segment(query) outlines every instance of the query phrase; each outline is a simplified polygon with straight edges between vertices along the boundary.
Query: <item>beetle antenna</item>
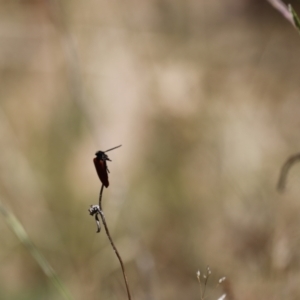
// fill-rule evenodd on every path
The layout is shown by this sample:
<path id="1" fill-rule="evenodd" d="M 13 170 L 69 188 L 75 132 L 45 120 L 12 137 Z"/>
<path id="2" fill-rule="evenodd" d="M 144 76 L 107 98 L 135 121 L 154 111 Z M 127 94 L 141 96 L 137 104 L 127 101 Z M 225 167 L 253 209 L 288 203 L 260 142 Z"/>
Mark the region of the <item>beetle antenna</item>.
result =
<path id="1" fill-rule="evenodd" d="M 121 147 L 123 145 L 118 145 L 120 146 L 117 146 L 113 148 L 109 149 L 105 151 L 104 152 L 104 153 L 115 149 Z"/>

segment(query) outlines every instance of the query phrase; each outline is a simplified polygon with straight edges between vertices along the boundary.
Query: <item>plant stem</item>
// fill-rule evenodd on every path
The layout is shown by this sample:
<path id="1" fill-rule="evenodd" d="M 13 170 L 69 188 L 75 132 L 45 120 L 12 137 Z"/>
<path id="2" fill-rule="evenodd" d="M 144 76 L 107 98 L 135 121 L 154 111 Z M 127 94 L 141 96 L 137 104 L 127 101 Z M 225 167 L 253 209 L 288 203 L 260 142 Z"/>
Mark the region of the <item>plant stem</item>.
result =
<path id="1" fill-rule="evenodd" d="M 131 296 L 129 287 L 126 274 L 124 265 L 121 257 L 114 243 L 110 234 L 102 208 L 102 197 L 104 185 L 102 184 L 100 191 L 99 198 L 99 212 L 107 235 L 113 249 L 119 261 L 121 266 L 124 279 L 126 287 L 128 298 L 130 300 L 131 300 Z"/>

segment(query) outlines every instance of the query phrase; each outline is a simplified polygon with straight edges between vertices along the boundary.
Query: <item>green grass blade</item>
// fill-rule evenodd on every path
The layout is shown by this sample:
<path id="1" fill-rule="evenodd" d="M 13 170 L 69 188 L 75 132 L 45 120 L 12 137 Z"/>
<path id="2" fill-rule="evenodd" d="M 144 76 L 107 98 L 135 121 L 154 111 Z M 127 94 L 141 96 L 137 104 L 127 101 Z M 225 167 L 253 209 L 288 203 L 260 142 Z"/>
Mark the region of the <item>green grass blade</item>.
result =
<path id="1" fill-rule="evenodd" d="M 291 4 L 288 5 L 289 10 L 291 13 L 292 14 L 294 23 L 300 35 L 300 20 L 296 12 L 293 8 Z"/>
<path id="2" fill-rule="evenodd" d="M 73 299 L 60 279 L 56 273 L 50 265 L 46 259 L 37 248 L 30 239 L 23 226 L 18 220 L 0 201 L 0 212 L 4 218 L 6 222 L 10 228 L 16 235 L 21 242 L 27 249 L 31 254 L 43 271 L 52 284 L 56 287 L 63 298 L 67 300 L 71 300 Z"/>

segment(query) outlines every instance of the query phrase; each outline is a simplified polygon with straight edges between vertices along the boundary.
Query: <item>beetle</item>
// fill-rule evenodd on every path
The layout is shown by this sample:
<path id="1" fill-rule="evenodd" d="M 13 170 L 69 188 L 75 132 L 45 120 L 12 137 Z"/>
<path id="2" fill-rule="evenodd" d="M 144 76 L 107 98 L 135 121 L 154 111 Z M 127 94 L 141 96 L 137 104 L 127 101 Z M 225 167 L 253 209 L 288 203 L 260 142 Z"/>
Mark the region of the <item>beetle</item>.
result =
<path id="1" fill-rule="evenodd" d="M 98 176 L 103 185 L 107 188 L 109 185 L 108 177 L 109 169 L 108 170 L 106 161 L 111 161 L 107 155 L 105 153 L 109 151 L 113 150 L 122 146 L 123 145 L 120 145 L 113 148 L 109 149 L 105 151 L 98 151 L 95 153 L 96 157 L 93 160 Z"/>

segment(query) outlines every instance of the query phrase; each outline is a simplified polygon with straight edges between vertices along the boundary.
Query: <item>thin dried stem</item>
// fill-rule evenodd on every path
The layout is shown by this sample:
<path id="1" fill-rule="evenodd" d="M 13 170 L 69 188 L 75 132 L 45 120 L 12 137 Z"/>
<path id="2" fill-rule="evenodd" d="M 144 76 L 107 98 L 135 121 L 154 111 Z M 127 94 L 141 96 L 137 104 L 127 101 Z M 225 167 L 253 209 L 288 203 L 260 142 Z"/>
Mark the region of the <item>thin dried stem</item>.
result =
<path id="1" fill-rule="evenodd" d="M 284 164 L 281 169 L 279 178 L 277 186 L 278 191 L 282 192 L 285 190 L 288 173 L 290 169 L 296 162 L 300 160 L 300 153 L 297 153 L 297 154 L 290 156 Z"/>
<path id="2" fill-rule="evenodd" d="M 205 298 L 205 292 L 208 280 L 210 275 L 211 275 L 211 271 L 208 265 L 207 267 L 206 274 L 203 275 L 204 282 L 204 286 L 202 290 L 201 274 L 199 270 L 197 272 L 197 278 L 199 283 L 200 289 L 200 296 L 201 298 L 199 299 L 204 300 Z"/>
<path id="3" fill-rule="evenodd" d="M 120 263 L 125 283 L 128 297 L 128 300 L 131 300 L 131 295 L 127 278 L 124 265 L 121 257 L 113 241 L 108 228 L 104 214 L 102 208 L 102 198 L 104 186 L 103 183 L 100 190 L 99 199 L 99 205 L 92 205 L 89 210 L 89 211 L 92 216 L 95 215 L 95 219 L 97 224 L 97 232 L 100 232 L 101 226 L 100 228 L 100 223 L 98 217 L 99 214 L 100 216 L 105 229 L 105 231 L 113 249 Z"/>
<path id="4" fill-rule="evenodd" d="M 109 232 L 108 227 L 106 222 L 105 217 L 102 210 L 100 210 L 100 214 L 105 230 L 111 244 L 111 245 L 115 252 L 116 256 L 117 256 L 121 266 L 124 279 L 126 287 L 128 298 L 130 300 L 131 300 L 131 296 L 129 287 L 126 274 L 124 265 L 121 257 L 113 241 Z"/>
<path id="5" fill-rule="evenodd" d="M 104 186 L 103 183 L 100 190 L 99 199 L 99 208 L 101 212 L 102 210 L 102 198 Z"/>
<path id="6" fill-rule="evenodd" d="M 204 285 L 203 294 L 202 296 L 204 300 L 204 298 L 205 292 L 209 276 L 210 276 L 211 272 L 210 268 L 209 267 L 208 265 L 207 267 L 207 271 L 206 275 L 204 275 L 205 280 Z"/>

